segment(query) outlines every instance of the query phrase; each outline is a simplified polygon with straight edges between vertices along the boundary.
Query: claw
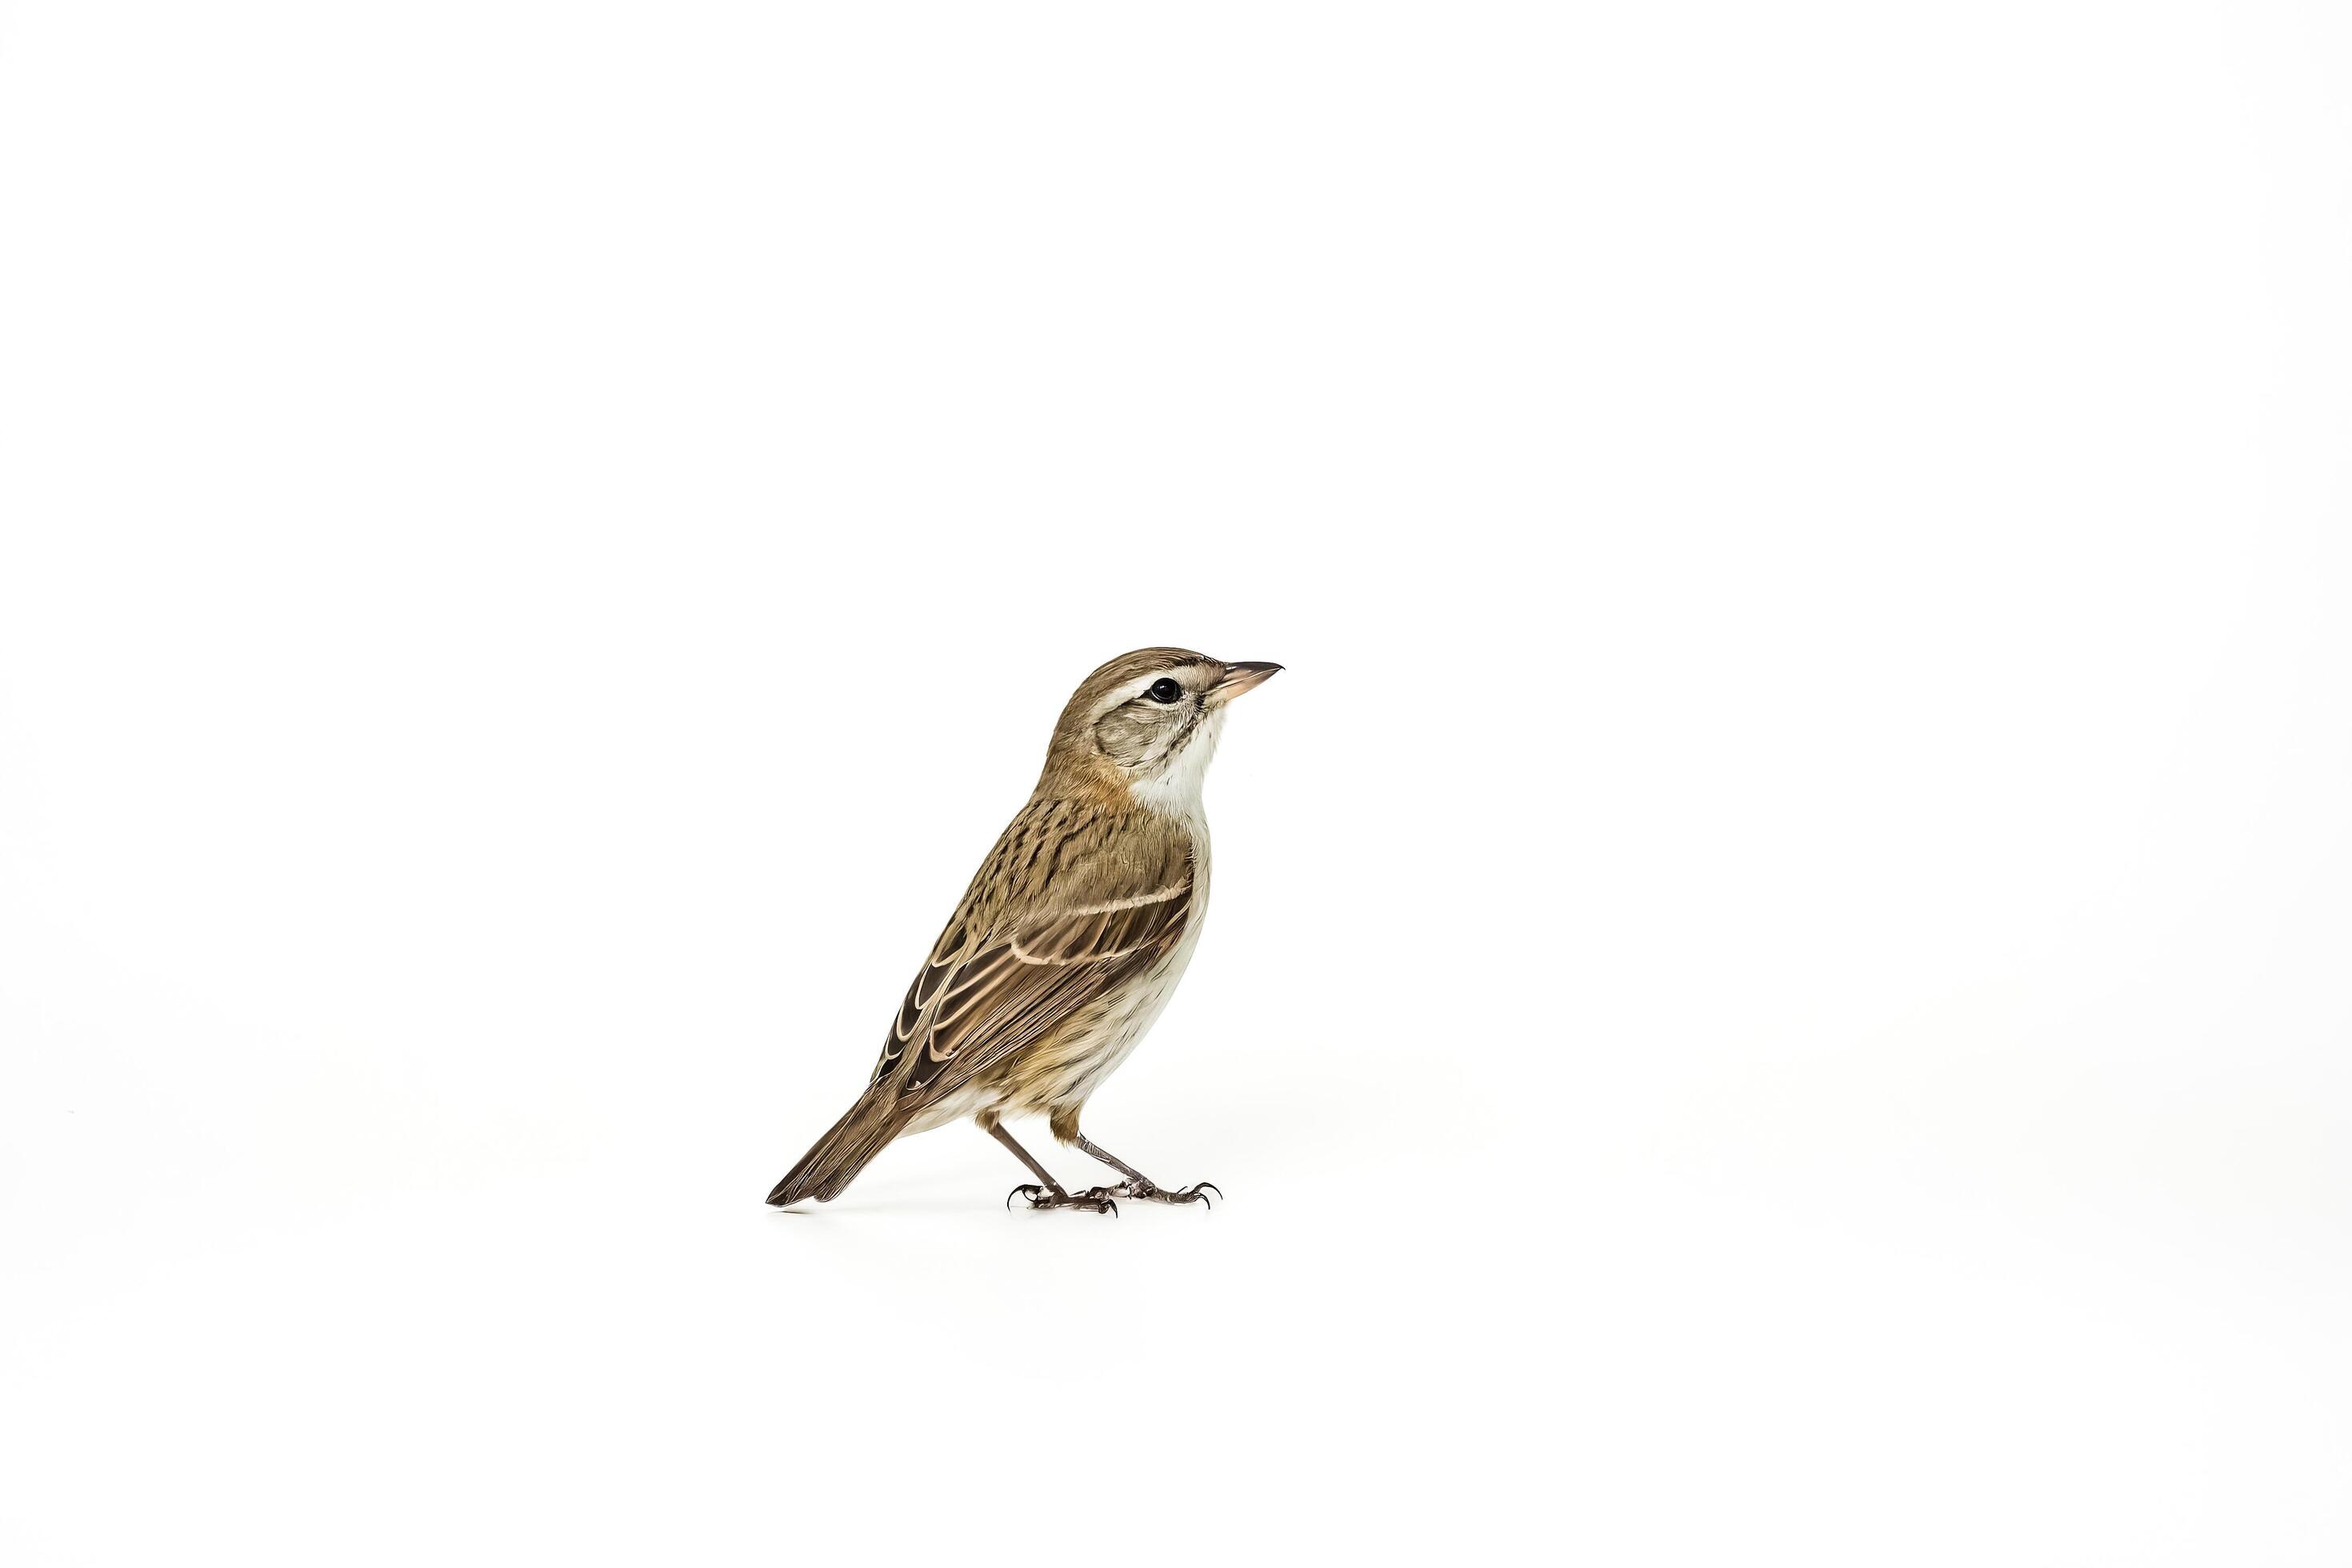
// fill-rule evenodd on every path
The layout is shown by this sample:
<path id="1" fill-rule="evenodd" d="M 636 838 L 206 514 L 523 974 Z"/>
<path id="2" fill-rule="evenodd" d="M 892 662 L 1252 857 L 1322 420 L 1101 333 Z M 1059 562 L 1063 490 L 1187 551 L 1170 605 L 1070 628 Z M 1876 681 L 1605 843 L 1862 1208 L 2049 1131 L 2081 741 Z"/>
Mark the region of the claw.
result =
<path id="1" fill-rule="evenodd" d="M 1202 1182 L 1195 1184 L 1195 1191 L 1202 1194 L 1213 1192 L 1221 1201 L 1224 1195 L 1213 1183 Z M 1202 1199 L 1204 1205 L 1212 1208 L 1213 1205 L 1209 1205 L 1204 1194 Z"/>
<path id="2" fill-rule="evenodd" d="M 1013 1199 L 1017 1196 L 1023 1197 L 1031 1208 L 1038 1206 L 1036 1199 L 1043 1194 L 1045 1189 L 1033 1184 L 1016 1186 L 1009 1192 L 1005 1203 L 1005 1207 L 1008 1212 Z"/>

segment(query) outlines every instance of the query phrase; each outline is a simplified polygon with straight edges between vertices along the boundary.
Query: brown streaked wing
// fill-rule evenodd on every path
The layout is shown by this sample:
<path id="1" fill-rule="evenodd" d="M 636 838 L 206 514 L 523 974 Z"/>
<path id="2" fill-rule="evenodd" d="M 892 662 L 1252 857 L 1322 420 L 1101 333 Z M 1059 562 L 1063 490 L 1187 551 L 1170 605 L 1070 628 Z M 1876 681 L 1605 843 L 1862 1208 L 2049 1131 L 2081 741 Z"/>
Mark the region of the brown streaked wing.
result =
<path id="1" fill-rule="evenodd" d="M 1191 910 L 1192 883 L 1188 874 L 1176 884 L 1077 909 L 1041 910 L 953 968 L 943 986 L 935 980 L 936 964 L 919 974 L 897 1024 L 915 1014 L 913 1026 L 901 1037 L 896 1026 L 878 1075 L 904 1055 L 900 1098 L 935 1100 L 971 1079 L 979 1071 L 1037 1039 L 1118 982 L 1166 954 L 1180 940 Z"/>

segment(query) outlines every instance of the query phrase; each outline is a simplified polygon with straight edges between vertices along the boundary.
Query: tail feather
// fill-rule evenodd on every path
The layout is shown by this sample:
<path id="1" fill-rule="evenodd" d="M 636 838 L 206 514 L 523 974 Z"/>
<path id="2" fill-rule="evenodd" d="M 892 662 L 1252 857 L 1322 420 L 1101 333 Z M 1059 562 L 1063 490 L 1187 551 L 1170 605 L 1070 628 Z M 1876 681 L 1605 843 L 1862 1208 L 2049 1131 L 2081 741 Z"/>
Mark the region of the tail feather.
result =
<path id="1" fill-rule="evenodd" d="M 779 1207 L 791 1205 L 813 1196 L 822 1203 L 835 1198 L 903 1127 L 903 1120 L 885 1100 L 864 1097 L 814 1144 L 769 1194 L 766 1203 Z"/>

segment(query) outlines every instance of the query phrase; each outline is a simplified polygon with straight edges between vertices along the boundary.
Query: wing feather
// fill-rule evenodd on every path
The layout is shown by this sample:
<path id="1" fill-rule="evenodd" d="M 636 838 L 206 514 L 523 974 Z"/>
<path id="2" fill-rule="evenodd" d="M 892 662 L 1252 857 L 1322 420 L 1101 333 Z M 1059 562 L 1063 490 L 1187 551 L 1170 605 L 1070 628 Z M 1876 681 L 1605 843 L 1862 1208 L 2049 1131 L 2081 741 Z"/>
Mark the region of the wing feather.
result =
<path id="1" fill-rule="evenodd" d="M 1192 881 L 1188 866 L 1174 881 L 1068 908 L 1044 908 L 1002 922 L 987 938 L 935 952 L 910 986 L 875 1074 L 877 1083 L 896 1071 L 900 1077 L 896 1092 L 902 1104 L 934 1102 L 1073 1016 L 1121 979 L 1166 954 L 1180 940 L 1192 913 Z M 961 911 L 949 934 L 965 936 Z"/>

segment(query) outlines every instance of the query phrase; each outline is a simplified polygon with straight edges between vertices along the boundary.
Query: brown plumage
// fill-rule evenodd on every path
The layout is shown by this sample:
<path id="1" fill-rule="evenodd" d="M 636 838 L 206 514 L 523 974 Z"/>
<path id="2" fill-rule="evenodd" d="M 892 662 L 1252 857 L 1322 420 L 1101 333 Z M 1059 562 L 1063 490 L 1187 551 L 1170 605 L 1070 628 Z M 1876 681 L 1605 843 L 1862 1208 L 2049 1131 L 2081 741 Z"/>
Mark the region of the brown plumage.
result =
<path id="1" fill-rule="evenodd" d="M 768 1195 L 773 1205 L 834 1198 L 894 1137 L 971 1115 L 1042 1177 L 1045 1173 L 997 1123 L 1003 1113 L 1045 1113 L 1055 1132 L 1128 1173 L 1117 1194 L 1180 1201 L 1083 1139 L 1077 1116 L 1087 1098 L 1148 1028 L 1187 962 L 1205 914 L 1210 856 L 1198 787 L 1229 702 L 1280 667 L 1226 663 L 1181 649 L 1151 647 L 1110 661 L 1083 682 L 1061 714 L 1038 784 L 981 867 L 904 997 L 862 1096 Z M 1109 1208 L 1108 1188 L 1073 1198 L 1047 1177 L 1035 1205 Z"/>

